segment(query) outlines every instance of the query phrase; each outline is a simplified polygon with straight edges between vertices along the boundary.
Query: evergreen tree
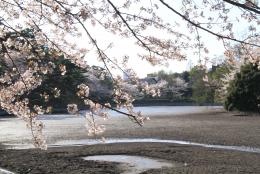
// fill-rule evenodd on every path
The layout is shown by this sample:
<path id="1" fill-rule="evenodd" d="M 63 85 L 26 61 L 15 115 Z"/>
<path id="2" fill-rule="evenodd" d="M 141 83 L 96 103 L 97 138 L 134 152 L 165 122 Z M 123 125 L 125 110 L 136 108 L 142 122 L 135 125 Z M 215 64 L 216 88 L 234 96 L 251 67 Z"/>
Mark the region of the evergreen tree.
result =
<path id="1" fill-rule="evenodd" d="M 241 72 L 237 73 L 234 80 L 230 82 L 230 85 L 228 89 L 228 95 L 226 98 L 225 104 L 225 108 L 228 110 L 234 110 L 234 109 L 242 111 L 250 111 L 259 112 L 260 110 L 259 106 L 260 102 L 260 71 L 256 65 L 250 64 L 248 64 L 241 67 Z"/>

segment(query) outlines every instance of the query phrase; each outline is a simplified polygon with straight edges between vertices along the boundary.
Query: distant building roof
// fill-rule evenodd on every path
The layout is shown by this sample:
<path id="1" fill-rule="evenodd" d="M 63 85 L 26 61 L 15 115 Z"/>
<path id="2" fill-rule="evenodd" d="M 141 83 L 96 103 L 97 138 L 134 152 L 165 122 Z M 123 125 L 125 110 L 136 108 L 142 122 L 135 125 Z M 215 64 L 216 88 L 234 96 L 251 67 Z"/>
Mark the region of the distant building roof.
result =
<path id="1" fill-rule="evenodd" d="M 142 82 L 147 82 L 149 84 L 154 84 L 158 83 L 159 79 L 158 77 L 146 77 L 142 79 L 139 80 Z"/>

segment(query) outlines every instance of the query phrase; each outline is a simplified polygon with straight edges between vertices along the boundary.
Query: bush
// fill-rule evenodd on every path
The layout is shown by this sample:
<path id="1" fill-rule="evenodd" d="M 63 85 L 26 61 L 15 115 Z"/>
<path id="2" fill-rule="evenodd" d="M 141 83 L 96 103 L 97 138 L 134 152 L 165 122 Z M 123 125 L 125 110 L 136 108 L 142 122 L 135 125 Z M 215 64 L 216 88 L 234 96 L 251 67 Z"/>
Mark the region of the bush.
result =
<path id="1" fill-rule="evenodd" d="M 259 112 L 260 110 L 259 106 L 260 102 L 260 71 L 256 65 L 250 64 L 248 64 L 241 67 L 241 72 L 237 73 L 234 80 L 230 82 L 230 84 L 228 90 L 228 94 L 225 101 L 225 109 L 230 110 L 248 111 Z"/>

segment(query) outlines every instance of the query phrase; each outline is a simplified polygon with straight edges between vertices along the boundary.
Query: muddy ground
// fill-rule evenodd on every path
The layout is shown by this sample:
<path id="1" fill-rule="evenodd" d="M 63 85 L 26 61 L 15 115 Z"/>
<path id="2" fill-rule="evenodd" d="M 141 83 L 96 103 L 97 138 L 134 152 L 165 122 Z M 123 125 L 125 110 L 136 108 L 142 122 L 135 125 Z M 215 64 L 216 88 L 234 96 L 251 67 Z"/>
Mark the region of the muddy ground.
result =
<path id="1" fill-rule="evenodd" d="M 225 173 L 229 174 L 236 173 L 251 173 L 260 174 L 260 154 L 199 147 L 185 145 L 181 145 L 158 143 L 122 143 L 120 144 L 106 144 L 77 147 L 68 147 L 50 148 L 46 151 L 34 149 L 22 150 L 6 150 L 2 145 L 0 148 L 0 166 L 11 171 L 22 174 L 29 173 L 33 174 L 56 173 L 72 174 L 89 173 L 109 173 L 114 174 L 123 172 L 116 163 L 85 161 L 80 158 L 90 155 L 123 154 L 137 155 L 168 160 L 178 166 L 176 167 L 159 169 L 147 171 L 143 173 L 155 174 L 160 173 L 166 174 L 175 173 L 191 173 L 196 174 Z M 165 116 L 155 117 L 142 128 L 135 126 L 128 126 L 128 121 L 116 120 L 107 124 L 108 129 L 104 136 L 108 138 L 111 137 L 134 138 L 155 138 L 179 140 L 194 141 L 192 142 L 226 145 L 260 147 L 260 116 L 245 116 L 218 111 L 198 114 L 192 114 L 173 116 Z M 85 135 L 79 133 L 74 136 L 70 135 L 55 135 L 48 139 L 51 141 L 58 139 L 66 138 L 77 139 L 86 138 Z M 113 127 L 113 124 L 121 122 L 123 126 L 119 127 Z"/>

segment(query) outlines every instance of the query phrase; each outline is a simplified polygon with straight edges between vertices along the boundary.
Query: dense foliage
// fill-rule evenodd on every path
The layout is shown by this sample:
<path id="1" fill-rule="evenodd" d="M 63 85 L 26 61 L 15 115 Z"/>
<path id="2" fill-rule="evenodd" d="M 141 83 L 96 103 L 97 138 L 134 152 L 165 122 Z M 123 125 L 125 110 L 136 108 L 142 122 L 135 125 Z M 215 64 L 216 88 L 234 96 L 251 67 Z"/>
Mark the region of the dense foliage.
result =
<path id="1" fill-rule="evenodd" d="M 192 93 L 192 98 L 195 102 L 199 104 L 208 103 L 214 103 L 214 89 L 210 88 L 206 83 L 204 80 L 204 78 L 206 75 L 206 70 L 203 68 L 199 66 L 196 66 L 192 68 L 190 73 L 191 75 Z"/>
<path id="2" fill-rule="evenodd" d="M 255 111 L 260 112 L 260 106 L 259 108 L 260 98 L 260 71 L 256 65 L 251 64 L 247 64 L 243 66 L 242 66 L 240 72 L 236 74 L 234 80 L 230 82 L 230 85 L 228 89 L 228 95 L 226 98 L 225 104 L 225 108 L 228 110 L 252 111 Z"/>
<path id="3" fill-rule="evenodd" d="M 221 79 L 229 72 L 228 67 L 225 63 L 221 63 L 223 64 L 216 65 L 207 70 L 202 66 L 196 66 L 192 67 L 190 71 L 185 71 L 181 73 L 167 73 L 163 71 L 160 71 L 156 73 L 149 74 L 148 77 L 152 77 L 165 80 L 167 84 L 166 88 L 161 90 L 161 96 L 155 97 L 157 98 L 152 100 L 166 99 L 170 102 L 174 102 L 178 104 L 187 102 L 201 105 L 206 104 L 217 104 L 224 103 L 220 95 L 220 91 L 218 90 L 221 84 Z"/>
<path id="4" fill-rule="evenodd" d="M 30 101 L 30 106 L 32 107 L 35 105 L 41 106 L 44 108 L 48 108 L 50 112 L 53 109 L 58 112 L 61 108 L 64 112 L 68 103 L 75 103 L 79 104 L 79 107 L 83 105 L 82 101 L 76 94 L 77 90 L 77 86 L 82 83 L 86 82 L 87 78 L 83 75 L 84 71 L 67 60 L 61 57 L 54 62 L 55 66 L 54 72 L 50 75 L 45 76 L 44 81 L 43 79 L 42 85 L 35 89 L 27 96 Z M 58 67 L 65 64 L 66 68 L 66 74 L 61 75 L 60 71 Z"/>

